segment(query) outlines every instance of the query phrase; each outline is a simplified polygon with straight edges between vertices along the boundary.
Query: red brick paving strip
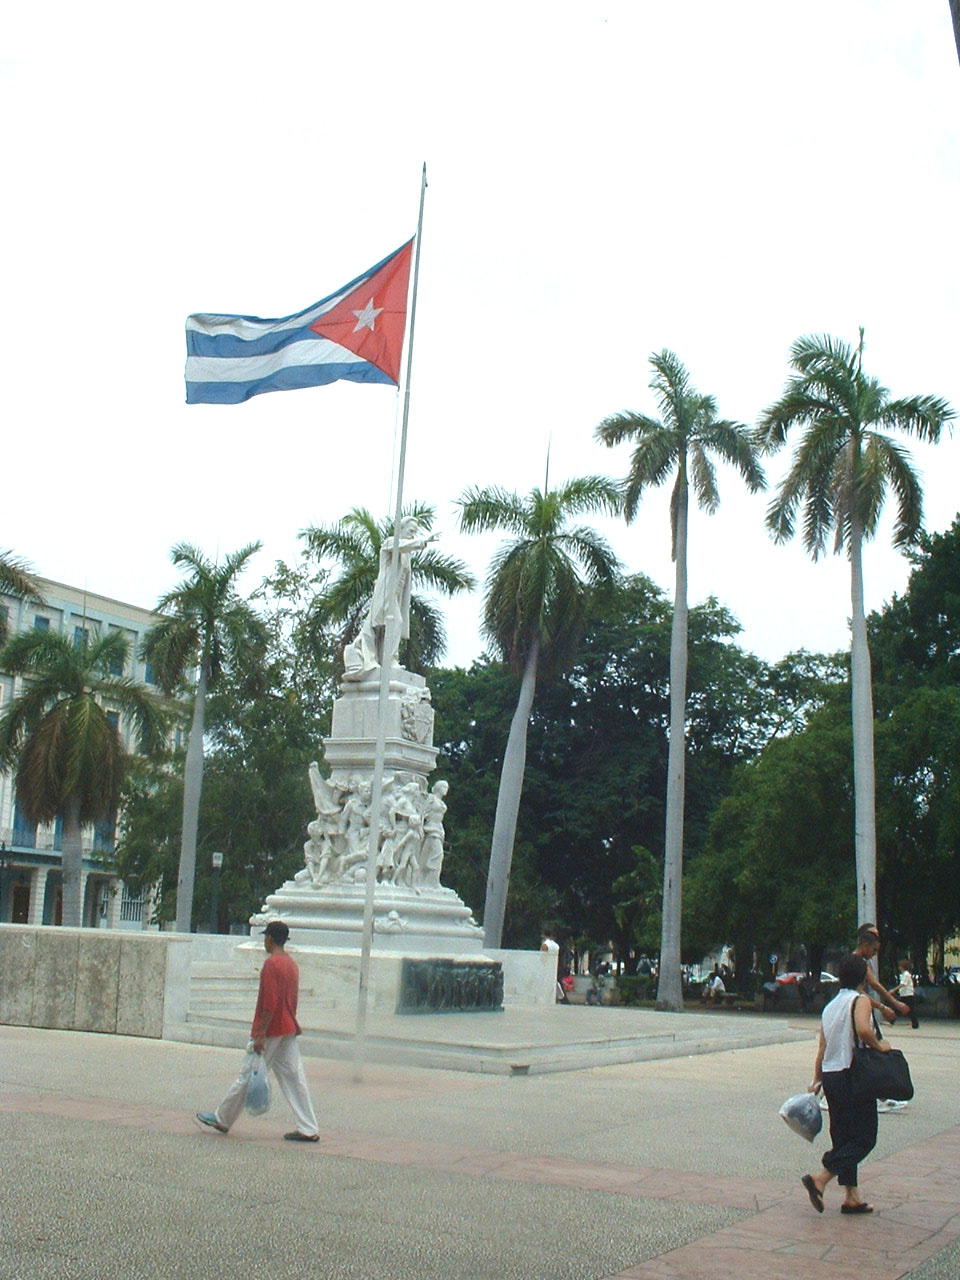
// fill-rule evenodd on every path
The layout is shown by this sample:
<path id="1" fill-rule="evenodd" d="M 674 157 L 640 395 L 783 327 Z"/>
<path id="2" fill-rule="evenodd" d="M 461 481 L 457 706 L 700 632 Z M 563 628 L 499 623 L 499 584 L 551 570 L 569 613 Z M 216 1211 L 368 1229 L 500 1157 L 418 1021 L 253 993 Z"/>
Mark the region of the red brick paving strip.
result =
<path id="1" fill-rule="evenodd" d="M 875 1214 L 855 1219 L 839 1214 L 841 1195 L 833 1185 L 827 1192 L 825 1214 L 814 1214 L 801 1187 L 754 1179 L 486 1150 L 369 1134 L 322 1130 L 317 1148 L 326 1155 L 488 1178 L 690 1204 L 707 1204 L 752 1211 L 754 1215 L 663 1255 L 620 1272 L 606 1280 L 844 1280 L 896 1280 L 960 1237 L 960 1213 L 955 1174 L 960 1165 L 960 1129 L 959 1125 L 870 1164 L 867 1191 L 879 1207 Z M 181 1110 L 134 1103 L 42 1093 L 0 1093 L 0 1113 L 26 1112 L 173 1133 L 196 1134 L 191 1115 Z M 281 1141 L 280 1136 L 259 1130 L 231 1134 L 231 1141 Z"/>
<path id="2" fill-rule="evenodd" d="M 955 1174 L 960 1165 L 960 1126 L 870 1164 L 865 1192 L 878 1206 L 874 1214 L 858 1218 L 840 1215 L 841 1194 L 834 1183 L 827 1191 L 824 1215 L 815 1214 L 798 1184 L 791 1196 L 747 1219 L 649 1261 L 627 1269 L 606 1280 L 717 1280 L 725 1276 L 748 1280 L 897 1280 L 960 1237 L 960 1211 Z"/>

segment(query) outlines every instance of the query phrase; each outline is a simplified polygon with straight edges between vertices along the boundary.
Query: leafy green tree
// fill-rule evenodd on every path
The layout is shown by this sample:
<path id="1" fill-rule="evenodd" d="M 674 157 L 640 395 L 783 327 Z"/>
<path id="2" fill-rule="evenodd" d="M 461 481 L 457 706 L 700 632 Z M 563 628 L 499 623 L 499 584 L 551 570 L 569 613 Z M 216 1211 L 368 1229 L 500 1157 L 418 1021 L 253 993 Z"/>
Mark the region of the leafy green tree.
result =
<path id="1" fill-rule="evenodd" d="M 161 745 L 165 721 L 161 704 L 133 679 L 110 674 L 126 664 L 130 646 L 118 631 L 76 645 L 58 631 L 25 630 L 9 639 L 0 656 L 2 669 L 25 680 L 20 694 L 11 701 L 0 718 L 0 754 L 6 763 L 16 760 L 16 787 L 19 806 L 29 822 L 47 822 L 62 814 L 63 924 L 79 928 L 81 918 L 82 826 L 96 821 L 115 818 L 128 758 L 111 712 L 128 718 L 141 751 L 154 751 Z"/>
<path id="2" fill-rule="evenodd" d="M 884 948 L 886 964 L 891 973 L 898 957 L 910 956 L 917 971 L 925 970 L 932 942 L 939 947 L 960 929 L 960 879 L 957 875 L 957 852 L 960 847 L 960 688 L 932 683 L 911 689 L 877 725 L 876 744 L 878 787 L 877 824 L 878 854 L 878 918 L 890 945 Z"/>
<path id="3" fill-rule="evenodd" d="M 852 781 L 850 766 L 850 728 L 839 709 L 829 706 L 813 715 L 804 731 L 771 741 L 759 756 L 737 768 L 729 795 L 720 801 L 713 816 L 705 848 L 684 879 L 689 944 L 701 955 L 720 942 L 733 942 L 740 963 L 757 948 L 764 953 L 792 942 L 836 945 L 853 936 L 854 913 L 838 888 L 851 847 Z"/>
<path id="4" fill-rule="evenodd" d="M 176 930 L 189 933 L 192 918 L 198 827 L 204 760 L 204 728 L 207 692 L 215 688 L 227 668 L 252 674 L 265 642 L 263 627 L 252 607 L 237 594 L 236 581 L 261 544 L 256 541 L 225 557 L 222 563 L 212 561 L 192 544 L 179 543 L 170 551 L 173 564 L 186 572 L 180 583 L 161 598 L 156 610 L 164 616 L 144 640 L 144 656 L 153 665 L 158 684 L 169 693 L 175 690 L 191 670 L 196 671 L 192 714 L 184 770 L 182 829 L 177 899 Z"/>
<path id="5" fill-rule="evenodd" d="M 388 547 L 393 537 L 393 519 L 376 520 L 366 508 L 354 508 L 335 524 L 310 526 L 300 533 L 310 556 L 319 561 L 330 560 L 339 572 L 316 597 L 312 625 L 324 632 L 331 627 L 339 629 L 338 670 L 342 671 L 342 648 L 359 634 L 372 599 L 380 566 L 381 550 Z M 406 643 L 405 666 L 418 673 L 439 660 L 447 644 L 441 611 L 426 596 L 414 593 L 410 603 L 410 638 Z M 428 548 L 411 555 L 412 582 L 420 589 L 452 596 L 475 588 L 476 581 L 463 562 Z M 404 511 L 404 516 L 413 516 L 425 530 L 433 530 L 435 508 L 417 502 Z"/>
<path id="6" fill-rule="evenodd" d="M 636 857 L 635 866 L 614 881 L 612 888 L 616 899 L 614 911 L 615 922 L 620 934 L 620 955 L 630 952 L 654 953 L 659 943 L 659 926 L 662 907 L 661 899 L 662 873 L 660 862 L 644 847 L 636 846 L 633 851 Z"/>
<path id="7" fill-rule="evenodd" d="M 887 708 L 910 689 L 922 685 L 960 685 L 960 521 L 958 517 L 945 533 L 921 534 L 915 546 L 905 552 L 913 565 L 907 589 L 902 596 L 895 596 L 883 611 L 868 618 L 868 634 L 879 707 Z"/>
<path id="8" fill-rule="evenodd" d="M 768 509 L 767 524 L 777 543 L 791 539 L 801 515 L 803 544 L 816 561 L 823 553 L 832 532 L 835 552 L 846 550 L 850 561 L 852 612 L 851 642 L 853 749 L 855 784 L 855 841 L 858 921 L 876 921 L 876 835 L 873 718 L 870 657 L 863 603 L 862 543 L 875 535 L 887 492 L 892 489 L 897 508 L 893 541 L 898 548 L 914 543 L 922 524 L 922 490 L 918 476 L 901 442 L 889 433 L 898 430 L 934 444 L 955 415 L 946 401 L 929 395 L 893 400 L 888 390 L 862 370 L 863 328 L 856 348 L 825 335 L 800 337 L 792 346 L 789 360 L 794 371 L 780 399 L 763 413 L 757 431 L 757 444 L 768 453 L 780 449 L 794 427 L 803 432 L 787 473 Z"/>
<path id="9" fill-rule="evenodd" d="M 556 671 L 569 661 L 581 634 L 593 592 L 614 584 L 619 565 L 607 542 L 588 526 L 569 526 L 571 517 L 604 511 L 614 513 L 620 509 L 620 488 L 607 478 L 592 476 L 569 481 L 558 488 L 533 489 L 526 497 L 495 486 L 469 489 L 459 498 L 461 528 L 466 532 L 504 531 L 514 536 L 496 552 L 487 577 L 482 629 L 501 657 L 522 680 L 504 754 L 493 833 L 484 912 L 484 945 L 500 947 L 525 765 L 527 733 L 539 670 Z"/>
<path id="10" fill-rule="evenodd" d="M 211 853 L 225 853 L 220 888 L 220 927 L 244 922 L 263 900 L 302 865 L 306 823 L 312 815 L 312 798 L 307 778 L 308 762 L 318 757 L 323 737 L 329 731 L 331 706 L 335 696 L 333 632 L 318 630 L 313 623 L 312 602 L 325 577 L 305 556 L 290 565 L 279 562 L 254 593 L 266 646 L 258 651 L 256 697 L 245 665 L 227 665 L 208 700 L 204 724 L 206 749 L 198 828 L 195 904 L 208 902 L 212 886 Z M 158 766 L 140 767 L 129 775 L 123 804 L 124 820 L 117 844 L 116 861 L 123 878 L 132 884 L 161 888 L 154 904 L 158 920 L 175 920 L 175 894 L 164 889 L 176 884 L 182 825 L 183 751 Z"/>
<path id="11" fill-rule="evenodd" d="M 36 604 L 42 604 L 43 600 L 39 582 L 26 562 L 9 551 L 0 551 L 0 593 Z M 7 639 L 8 624 L 5 610 L 0 609 L 0 645 Z"/>
<path id="12" fill-rule="evenodd" d="M 573 662 L 552 680 L 539 685 L 529 724 L 522 804 L 518 817 L 504 936 L 506 946 L 536 946 L 543 925 L 556 924 L 559 936 L 584 945 L 612 941 L 616 954 L 629 964 L 637 947 L 652 955 L 659 946 L 660 892 L 656 896 L 658 919 L 656 943 L 648 939 L 649 907 L 642 937 L 629 930 L 618 917 L 622 903 L 616 883 L 636 869 L 636 846 L 647 847 L 662 879 L 669 692 L 671 608 L 662 591 L 642 574 L 625 579 L 589 612 Z M 836 693 L 826 679 L 832 660 L 805 654 L 793 655 L 771 668 L 737 646 L 738 623 L 724 607 L 711 600 L 691 609 L 685 860 L 698 858 L 716 805 L 729 793 L 737 763 L 752 759 L 770 739 L 804 723 Z M 439 772 L 450 781 L 444 878 L 471 905 L 481 902 L 503 748 L 516 700 L 515 679 L 502 663 L 484 660 L 465 671 L 431 671 Z M 846 670 L 841 664 L 838 680 L 845 691 Z M 685 938 L 683 959 L 700 958 L 691 954 Z"/>
<path id="13" fill-rule="evenodd" d="M 681 957 L 681 908 L 684 835 L 686 698 L 688 653 L 687 538 L 689 492 L 691 484 L 700 507 L 712 514 L 720 506 L 714 456 L 737 469 L 753 493 L 766 486 L 747 427 L 732 421 L 718 419 L 715 399 L 694 390 L 686 369 L 673 352 L 665 350 L 649 358 L 655 374 L 649 384 L 656 397 L 661 419 L 630 412 L 610 416 L 596 428 L 596 437 L 610 447 L 626 440 L 636 441 L 625 487 L 624 515 L 632 522 L 644 490 L 661 485 L 675 472 L 670 508 L 672 556 L 676 571 L 670 667 L 670 718 L 662 930 L 657 1008 L 682 1010 Z"/>

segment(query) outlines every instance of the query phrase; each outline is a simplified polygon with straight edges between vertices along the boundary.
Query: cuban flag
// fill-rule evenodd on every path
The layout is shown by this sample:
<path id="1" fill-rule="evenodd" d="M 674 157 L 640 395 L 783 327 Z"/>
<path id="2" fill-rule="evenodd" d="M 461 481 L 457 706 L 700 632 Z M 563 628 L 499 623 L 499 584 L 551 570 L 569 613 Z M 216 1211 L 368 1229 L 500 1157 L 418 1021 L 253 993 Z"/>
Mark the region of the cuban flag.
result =
<path id="1" fill-rule="evenodd" d="M 318 386 L 341 380 L 398 385 L 405 324 L 413 238 L 387 258 L 333 294 L 301 312 L 277 320 L 235 315 L 193 314 L 186 321 L 187 358 L 185 372 L 187 403 L 237 404 L 262 393 Z"/>

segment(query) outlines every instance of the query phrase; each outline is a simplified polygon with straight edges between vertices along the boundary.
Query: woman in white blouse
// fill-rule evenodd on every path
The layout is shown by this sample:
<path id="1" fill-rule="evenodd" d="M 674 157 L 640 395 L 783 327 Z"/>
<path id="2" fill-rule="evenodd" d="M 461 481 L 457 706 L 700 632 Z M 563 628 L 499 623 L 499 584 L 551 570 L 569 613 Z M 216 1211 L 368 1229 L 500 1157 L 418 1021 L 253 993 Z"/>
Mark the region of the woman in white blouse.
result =
<path id="1" fill-rule="evenodd" d="M 877 1135 L 877 1110 L 875 1100 L 854 1101 L 851 1096 L 850 1070 L 855 1043 L 854 1030 L 862 1043 L 884 1052 L 889 1052 L 890 1045 L 878 1037 L 872 1017 L 871 1002 L 865 995 L 867 964 L 864 958 L 851 953 L 843 957 L 838 967 L 840 991 L 824 1008 L 811 1090 L 816 1092 L 822 1088 L 828 1102 L 831 1149 L 822 1156 L 823 1169 L 813 1175 L 803 1175 L 802 1182 L 815 1209 L 823 1213 L 823 1192 L 835 1176 L 846 1193 L 840 1211 L 845 1214 L 863 1214 L 872 1212 L 872 1207 L 861 1199 L 858 1188 L 858 1165 L 875 1146 Z"/>

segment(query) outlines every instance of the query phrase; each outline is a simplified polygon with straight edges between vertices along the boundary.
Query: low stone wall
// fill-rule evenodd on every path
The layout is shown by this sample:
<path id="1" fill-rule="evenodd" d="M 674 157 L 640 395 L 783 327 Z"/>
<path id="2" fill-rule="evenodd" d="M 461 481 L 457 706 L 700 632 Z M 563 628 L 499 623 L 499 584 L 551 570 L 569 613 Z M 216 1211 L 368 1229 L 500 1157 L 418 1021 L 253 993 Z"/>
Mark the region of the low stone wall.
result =
<path id="1" fill-rule="evenodd" d="M 186 1021 L 192 948 L 190 936 L 6 924 L 0 926 L 0 1024 L 17 1025 L 161 1038 L 172 1025 Z"/>
<path id="2" fill-rule="evenodd" d="M 243 1009 L 245 1016 L 252 1011 L 258 973 L 264 957 L 260 938 L 250 938 L 244 946 L 235 936 L 141 932 L 0 924 L 0 1024 L 28 1026 L 182 1040 L 189 1007 L 191 965 L 196 962 L 232 967 L 251 978 Z M 316 952 L 290 947 L 300 966 L 304 1012 L 312 1006 L 355 1007 L 359 953 Z M 554 1003 L 557 956 L 539 952 L 493 951 L 484 954 L 503 963 L 505 1006 L 534 1006 Z M 387 1012 L 395 1011 L 403 956 L 374 952 L 370 978 L 371 1007 Z"/>

